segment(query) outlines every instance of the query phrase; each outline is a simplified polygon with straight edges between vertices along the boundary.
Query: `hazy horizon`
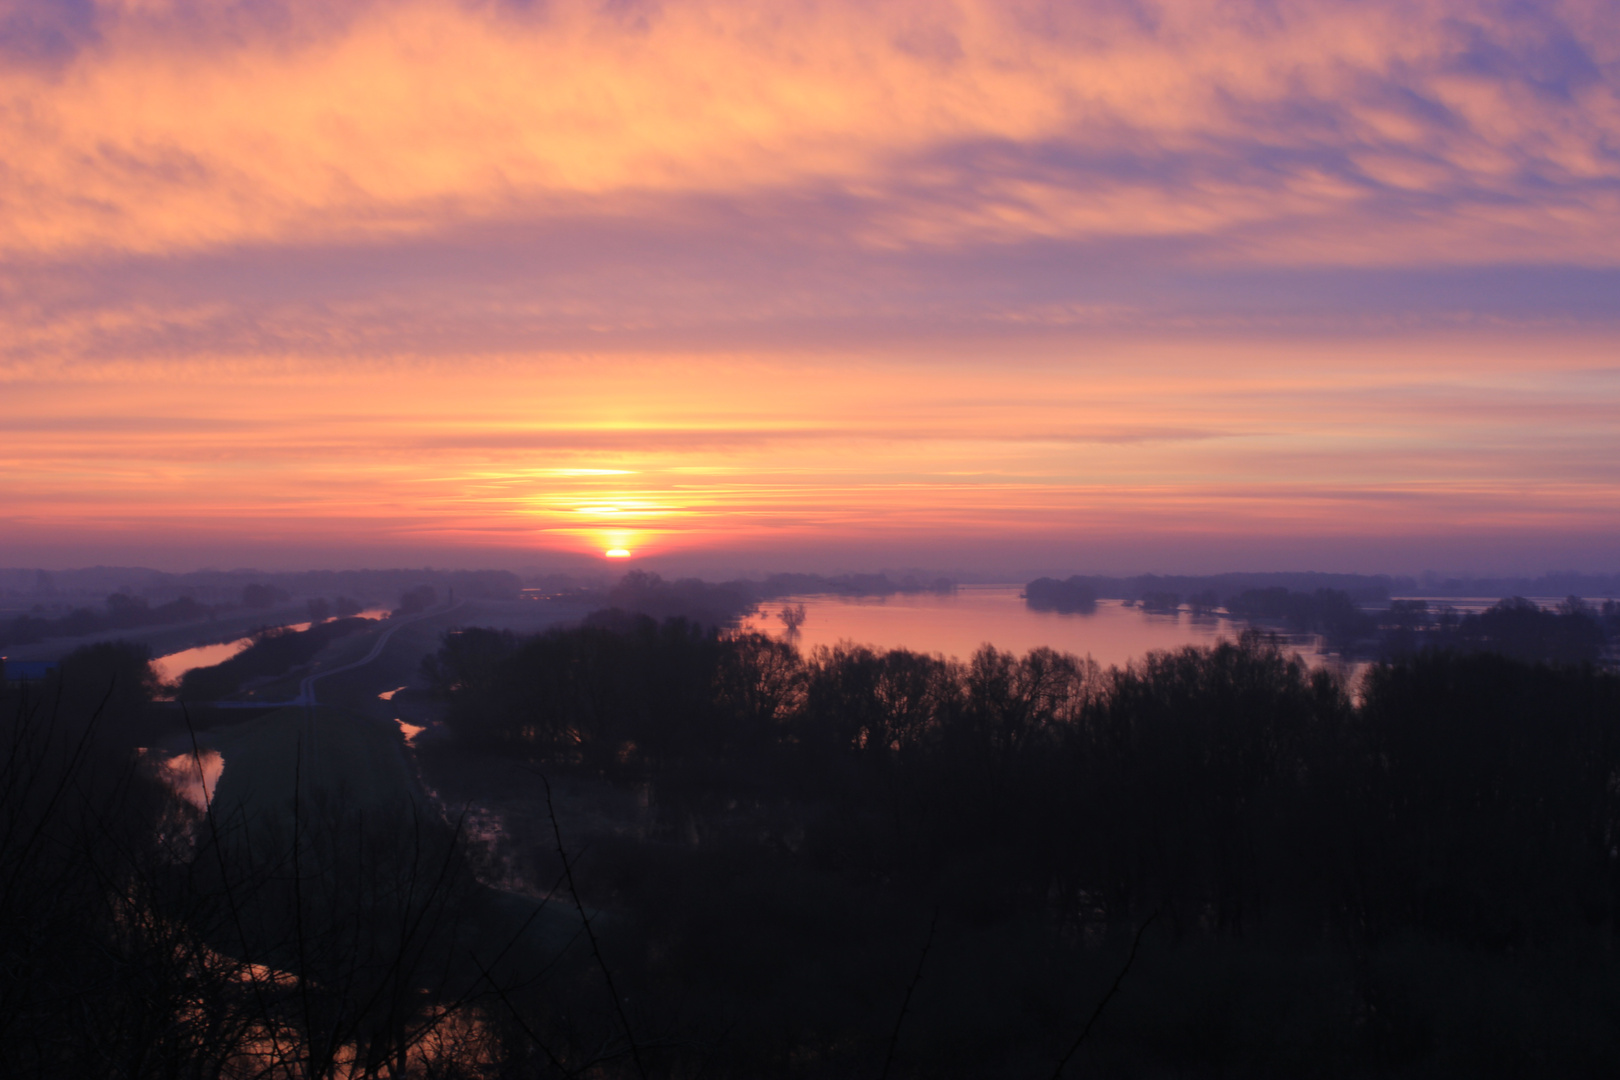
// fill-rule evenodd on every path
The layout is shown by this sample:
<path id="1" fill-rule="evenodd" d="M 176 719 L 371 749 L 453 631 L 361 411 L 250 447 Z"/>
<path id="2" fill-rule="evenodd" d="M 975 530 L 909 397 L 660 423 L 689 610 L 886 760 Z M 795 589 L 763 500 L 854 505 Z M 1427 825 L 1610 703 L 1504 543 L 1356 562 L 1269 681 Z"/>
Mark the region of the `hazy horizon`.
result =
<path id="1" fill-rule="evenodd" d="M 896 583 L 908 581 L 927 583 L 943 579 L 957 585 L 1021 585 L 1040 577 L 1066 578 L 1074 576 L 1123 580 L 1138 578 L 1208 578 L 1226 576 L 1303 576 L 1384 578 L 1419 585 L 1443 582 L 1489 584 L 1495 582 L 1567 578 L 1620 579 L 1620 571 L 1557 566 L 1528 571 L 1475 572 L 1471 571 L 1352 569 L 1317 566 L 1224 566 L 1212 569 L 1150 567 L 1145 569 L 1103 569 L 1065 564 L 1037 565 L 999 571 L 963 566 L 889 563 L 741 564 L 712 560 L 650 559 L 604 560 L 579 558 L 526 563 L 494 561 L 351 564 L 179 565 L 163 566 L 128 562 L 50 566 L 0 566 L 0 595 L 34 595 L 17 587 L 25 576 L 48 574 L 54 587 L 56 577 L 79 575 L 104 576 L 152 574 L 166 578 L 324 575 L 329 574 L 438 575 L 501 570 L 526 581 L 546 579 L 611 582 L 634 570 L 668 579 L 693 578 L 714 582 L 743 580 L 762 581 L 774 575 L 804 575 L 828 579 L 884 575 Z M 138 593 L 144 585 L 133 576 L 126 586 Z M 7 575 L 18 576 L 7 586 Z"/>

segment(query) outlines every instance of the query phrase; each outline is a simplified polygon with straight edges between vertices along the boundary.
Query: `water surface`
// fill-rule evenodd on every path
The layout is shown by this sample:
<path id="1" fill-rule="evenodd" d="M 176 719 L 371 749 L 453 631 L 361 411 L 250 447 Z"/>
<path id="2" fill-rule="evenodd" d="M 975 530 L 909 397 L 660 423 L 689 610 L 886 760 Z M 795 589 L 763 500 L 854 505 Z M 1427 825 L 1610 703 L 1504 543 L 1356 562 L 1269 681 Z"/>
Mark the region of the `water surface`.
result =
<path id="1" fill-rule="evenodd" d="M 215 666 L 229 659 L 252 644 L 250 636 L 231 641 L 206 645 L 183 650 L 156 658 L 151 663 L 163 683 L 175 683 L 187 672 L 196 668 Z"/>
<path id="2" fill-rule="evenodd" d="M 145 750 L 141 753 L 151 759 L 159 777 L 177 793 L 191 803 L 199 810 L 207 810 L 224 768 L 224 761 L 220 751 L 206 748 L 197 752 L 160 756 L 156 753 Z"/>
<path id="3" fill-rule="evenodd" d="M 1100 600 L 1093 614 L 1066 614 L 1031 610 L 1025 603 L 1019 586 L 961 586 L 954 595 L 914 594 L 872 598 L 805 596 L 768 603 L 743 626 L 782 638 L 785 627 L 775 614 L 785 604 L 803 604 L 807 616 L 795 642 L 804 650 L 845 641 L 882 648 L 901 648 L 967 659 L 984 643 L 1019 654 L 1043 646 L 1092 658 L 1102 666 L 1123 665 L 1152 651 L 1211 645 L 1221 638 L 1235 640 L 1245 625 L 1222 617 L 1193 617 L 1189 612 L 1150 614 L 1117 600 Z M 1304 656 L 1319 661 L 1322 655 L 1313 640 L 1292 644 Z"/>
<path id="4" fill-rule="evenodd" d="M 176 683 L 186 672 L 196 668 L 209 667 L 222 663 L 244 650 L 253 643 L 253 636 L 246 636 L 231 641 L 204 645 L 182 650 L 155 658 L 151 664 L 164 683 Z M 370 608 L 359 613 L 359 617 L 376 620 L 387 617 L 389 610 L 384 608 Z M 306 621 L 285 626 L 280 628 L 297 632 L 309 629 L 312 623 Z"/>

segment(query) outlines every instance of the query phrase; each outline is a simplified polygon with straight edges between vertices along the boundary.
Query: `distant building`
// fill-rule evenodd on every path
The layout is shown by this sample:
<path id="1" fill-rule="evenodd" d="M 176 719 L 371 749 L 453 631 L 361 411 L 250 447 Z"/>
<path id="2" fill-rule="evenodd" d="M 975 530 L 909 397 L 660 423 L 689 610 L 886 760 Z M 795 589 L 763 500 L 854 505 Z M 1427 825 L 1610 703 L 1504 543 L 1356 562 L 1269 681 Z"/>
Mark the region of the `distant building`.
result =
<path id="1" fill-rule="evenodd" d="M 16 661 L 0 657 L 0 681 L 16 684 L 41 681 L 58 668 L 59 661 Z"/>

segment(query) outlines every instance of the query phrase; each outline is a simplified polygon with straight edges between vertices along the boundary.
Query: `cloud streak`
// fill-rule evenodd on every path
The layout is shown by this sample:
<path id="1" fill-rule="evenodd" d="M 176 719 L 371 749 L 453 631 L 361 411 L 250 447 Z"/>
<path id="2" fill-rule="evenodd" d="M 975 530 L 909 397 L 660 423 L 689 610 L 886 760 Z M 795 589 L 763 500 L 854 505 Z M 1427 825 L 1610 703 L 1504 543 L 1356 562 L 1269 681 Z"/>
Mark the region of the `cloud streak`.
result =
<path id="1" fill-rule="evenodd" d="M 13 553 L 123 540 L 164 522 L 195 545 L 344 543 L 591 549 L 610 526 L 639 530 L 649 550 L 885 539 L 909 551 L 929 537 L 1223 536 L 1584 536 L 1599 551 L 1620 503 L 1620 385 L 1614 378 L 1620 251 L 1620 15 L 1611 4 L 1371 0 L 1189 5 L 1127 0 L 593 4 L 370 0 L 366 3 L 0 0 L 0 486 Z"/>
<path id="2" fill-rule="evenodd" d="M 8 163 L 0 242 L 10 252 L 193 251 L 234 244 L 416 235 L 483 220 L 541 220 L 625 212 L 656 217 L 663 202 L 700 196 L 839 200 L 861 207 L 838 240 L 880 250 L 1055 238 L 1180 237 L 1213 243 L 1221 259 L 1376 265 L 1499 259 L 1613 264 L 1619 168 L 1613 143 L 1620 20 L 1607 5 L 1420 2 L 1192 5 L 958 2 L 949 4 L 673 3 L 638 7 L 634 18 L 593 4 L 559 2 L 528 16 L 497 6 L 423 2 L 365 4 L 338 18 L 324 5 L 100 4 L 50 28 L 39 5 L 22 5 L 9 18 L 18 47 L 56 62 L 10 67 L 0 82 Z"/>

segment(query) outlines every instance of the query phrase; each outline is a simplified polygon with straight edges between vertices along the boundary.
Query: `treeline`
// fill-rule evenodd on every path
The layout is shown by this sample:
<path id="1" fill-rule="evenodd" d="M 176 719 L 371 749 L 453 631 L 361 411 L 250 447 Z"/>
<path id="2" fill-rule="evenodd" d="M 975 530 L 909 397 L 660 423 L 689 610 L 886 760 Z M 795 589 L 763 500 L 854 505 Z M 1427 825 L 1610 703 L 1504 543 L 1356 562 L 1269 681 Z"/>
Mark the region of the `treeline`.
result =
<path id="1" fill-rule="evenodd" d="M 1127 669 L 1108 669 L 1043 648 L 1019 657 L 986 647 L 964 663 L 900 650 L 820 649 L 808 656 L 763 635 L 722 636 L 685 622 L 619 616 L 529 639 L 474 629 L 451 635 L 425 672 L 449 704 L 449 726 L 465 747 L 652 786 L 667 841 L 771 862 L 779 879 L 822 898 L 869 890 L 1001 941 L 1019 964 L 1040 966 L 1054 942 L 1117 942 L 1151 919 L 1186 970 L 1156 968 L 1159 985 L 1137 986 L 1136 1029 L 1107 1050 L 1121 1073 L 1291 1069 L 1347 1074 L 1458 1069 L 1519 1075 L 1535 1061 L 1620 1064 L 1620 1051 L 1592 1009 L 1620 986 L 1611 937 L 1620 913 L 1620 678 L 1585 665 L 1533 665 L 1490 652 L 1423 651 L 1373 666 L 1358 696 L 1258 632 L 1213 648 L 1156 654 Z M 824 900 L 800 948 L 758 925 L 765 908 L 793 903 L 747 875 L 750 904 L 703 892 L 724 917 L 685 910 L 680 861 L 643 847 L 604 871 L 652 950 L 684 958 L 664 975 L 693 994 L 725 995 L 724 938 L 704 943 L 685 934 L 765 935 L 784 970 L 818 963 L 816 941 L 861 940 L 859 899 Z M 1177 1010 L 1233 1008 L 1221 996 L 1290 1003 L 1286 1018 L 1197 1022 Z M 1055 1041 L 1064 991 L 1048 986 L 1051 1027 L 1006 1015 L 1032 1047 Z M 977 1064 L 934 1065 L 959 1076 L 994 1072 L 1006 1047 L 985 1035 Z M 944 989 L 937 1036 L 960 1049 Z M 1432 966 L 1440 966 L 1472 985 L 1436 986 Z M 1011 979 L 999 960 L 984 959 L 983 980 Z M 851 1021 L 850 1039 L 877 1038 L 872 1027 Z"/>
<path id="2" fill-rule="evenodd" d="M 1040 578 L 1025 585 L 1025 599 L 1035 609 L 1082 612 L 1093 610 L 1097 599 L 1119 599 L 1152 611 L 1172 612 L 1185 602 L 1196 613 L 1212 612 L 1235 603 L 1268 617 L 1311 617 L 1330 607 L 1357 606 L 1387 601 L 1395 585 L 1411 585 L 1410 580 L 1380 576 L 1310 573 L 1235 573 L 1200 577 L 1145 575 L 1129 578 L 1075 575 L 1066 579 Z"/>
<path id="3" fill-rule="evenodd" d="M 1306 592 L 1275 585 L 1227 593 L 1208 588 L 1191 595 L 1168 590 L 1137 592 L 1125 602 L 1150 613 L 1175 614 L 1185 605 L 1195 617 L 1217 613 L 1296 634 L 1320 634 L 1329 648 L 1349 655 L 1394 658 L 1429 649 L 1495 653 L 1531 662 L 1579 663 L 1599 661 L 1620 636 L 1620 603 L 1609 599 L 1596 606 L 1572 595 L 1550 611 L 1522 597 L 1508 597 L 1481 613 L 1460 613 L 1445 605 L 1421 600 L 1394 600 L 1385 608 L 1364 608 L 1349 591 L 1322 587 Z M 1066 580 L 1040 578 L 1025 587 L 1026 604 L 1036 610 L 1091 614 L 1101 594 L 1091 579 L 1076 576 Z"/>
<path id="4" fill-rule="evenodd" d="M 0 647 L 35 643 L 56 637 L 78 637 L 109 632 L 191 623 L 214 619 L 238 604 L 245 608 L 266 609 L 293 599 L 285 590 L 251 582 L 242 588 L 236 601 L 207 605 L 187 595 L 155 606 L 145 597 L 116 593 L 107 596 L 103 610 L 82 606 L 57 617 L 49 617 L 38 610 L 0 622 Z M 340 617 L 359 613 L 361 605 L 349 596 L 339 596 L 334 599 L 315 597 L 307 602 L 311 618 L 316 622 L 329 617 L 335 612 Z"/>
<path id="5" fill-rule="evenodd" d="M 1435 648 L 1468 653 L 1494 653 L 1523 661 L 1574 664 L 1598 662 L 1620 639 L 1620 603 L 1608 599 L 1597 607 L 1571 595 L 1551 611 L 1521 597 L 1506 598 L 1483 612 L 1462 614 L 1443 606 L 1437 608 L 1424 601 L 1394 601 L 1386 611 L 1375 614 L 1382 652 L 1387 657 L 1400 657 Z"/>
<path id="6" fill-rule="evenodd" d="M 1146 601 L 1161 608 L 1183 602 L 1210 608 L 1224 605 L 1227 599 L 1252 591 L 1284 591 L 1311 595 L 1322 589 L 1344 593 L 1357 604 L 1385 601 L 1395 592 L 1415 592 L 1416 584 L 1412 579 L 1380 575 L 1341 574 L 1312 572 L 1236 572 L 1213 575 L 1166 575 L 1148 574 L 1125 577 L 1101 575 L 1073 575 L 1066 579 L 1040 578 L 1026 586 L 1026 597 L 1033 587 L 1036 596 L 1089 596 L 1093 599 L 1119 599 L 1134 603 Z"/>
<path id="7" fill-rule="evenodd" d="M 1094 613 L 1099 598 L 1116 598 L 1153 614 L 1175 614 L 1185 605 L 1196 618 L 1223 612 L 1235 618 L 1268 623 L 1295 633 L 1317 633 L 1327 638 L 1330 647 L 1346 651 L 1368 644 L 1378 631 L 1378 622 L 1362 610 L 1361 604 L 1388 599 L 1391 579 L 1319 574 L 1230 574 L 1213 577 L 1181 578 L 1148 575 L 1124 580 L 1075 575 L 1067 579 L 1039 578 L 1025 585 L 1026 605 L 1035 610 L 1075 614 Z M 1313 584 L 1308 590 L 1283 584 L 1254 584 L 1279 579 Z M 1327 581 L 1340 582 L 1341 588 L 1321 583 Z"/>
<path id="8" fill-rule="evenodd" d="M 186 596 L 154 606 L 143 598 L 115 592 L 107 597 L 104 610 L 81 607 L 55 618 L 36 613 L 19 615 L 0 623 L 0 648 L 35 643 L 54 637 L 74 637 L 113 631 L 200 621 L 214 616 L 216 609 Z"/>
<path id="9" fill-rule="evenodd" d="M 1609 600 L 1596 607 L 1572 595 L 1551 610 L 1521 597 L 1508 597 L 1482 612 L 1460 613 L 1446 605 L 1419 600 L 1395 600 L 1386 609 L 1362 609 L 1343 591 L 1321 589 L 1307 595 L 1279 588 L 1246 591 L 1225 601 L 1224 608 L 1232 617 L 1301 634 L 1319 634 L 1329 648 L 1351 656 L 1395 659 L 1428 650 L 1496 654 L 1531 663 L 1582 664 L 1604 661 L 1612 641 L 1620 641 L 1620 603 Z"/>
<path id="10" fill-rule="evenodd" d="M 1094 585 L 1076 575 L 1066 581 L 1045 577 L 1029 582 L 1025 588 L 1024 599 L 1032 610 L 1087 614 L 1096 611 L 1098 595 Z"/>
<path id="11" fill-rule="evenodd" d="M 516 574 L 502 570 L 443 570 L 431 568 L 406 568 L 371 570 L 328 570 L 277 572 L 253 570 L 204 570 L 175 574 L 143 568 L 119 567 L 98 567 L 59 571 L 0 569 L 0 594 L 44 602 L 118 592 L 145 597 L 155 604 L 185 597 L 207 604 L 236 603 L 248 587 L 271 591 L 274 595 L 304 597 L 345 595 L 359 597 L 367 603 L 382 601 L 424 584 L 468 598 L 511 599 L 518 597 L 523 583 Z"/>
<path id="12" fill-rule="evenodd" d="M 1608 924 L 1620 913 L 1620 864 L 1612 849 L 1620 802 L 1608 779 L 1620 773 L 1620 678 L 1585 667 L 1529 666 L 1495 654 L 1426 653 L 1371 669 L 1358 706 L 1340 684 L 1257 633 L 1211 649 L 1154 655 L 1131 669 L 1107 669 L 1044 648 L 1019 657 L 986 647 L 965 663 L 910 652 L 841 647 L 802 657 L 788 644 L 755 634 L 724 637 L 679 620 L 632 619 L 520 639 L 487 630 L 451 635 L 427 672 L 450 702 L 449 724 L 463 741 L 616 774 L 646 776 L 699 767 L 721 788 L 755 789 L 763 780 L 806 799 L 836 791 L 866 824 L 839 839 L 860 849 L 860 861 L 928 889 L 969 864 L 990 859 L 997 871 L 955 891 L 959 900 L 1010 909 L 1029 905 L 1061 917 L 1131 923 L 1160 908 L 1183 929 L 1238 933 L 1277 910 L 1347 935 L 1419 928 L 1470 943 L 1548 941 Z M 1422 865 L 1456 867 L 1443 884 L 1412 871 Z"/>
<path id="13" fill-rule="evenodd" d="M 798 573 L 774 573 L 752 587 L 761 600 L 797 595 L 830 595 L 862 597 L 926 593 L 949 594 L 956 589 L 955 583 L 948 578 L 907 573 L 896 580 L 883 573 L 828 575 Z"/>
<path id="14" fill-rule="evenodd" d="M 1409 586 L 1404 580 L 1396 592 L 1440 597 L 1523 596 L 1546 596 L 1575 595 L 1613 598 L 1620 597 L 1620 573 L 1596 574 L 1571 571 L 1559 571 L 1534 576 L 1465 577 L 1425 574 Z"/>
<path id="15" fill-rule="evenodd" d="M 1446 577 L 1430 573 L 1420 577 L 1309 572 L 1239 572 L 1210 575 L 1167 575 L 1147 574 L 1131 576 L 1074 575 L 1061 582 L 1090 592 L 1098 598 L 1138 601 L 1157 595 L 1176 595 L 1185 599 L 1214 594 L 1217 603 L 1250 590 L 1283 590 L 1310 595 L 1323 588 L 1346 593 L 1356 604 L 1372 604 L 1388 600 L 1393 595 L 1421 595 L 1439 597 L 1532 596 L 1576 595 L 1620 598 L 1620 574 L 1586 574 L 1569 571 L 1530 577 Z M 1041 582 L 1055 582 L 1061 579 L 1043 578 Z"/>
<path id="16" fill-rule="evenodd" d="M 562 594 L 577 602 L 661 619 L 684 618 L 703 625 L 732 626 L 765 601 L 793 595 L 885 596 L 926 592 L 949 593 L 956 587 L 949 579 L 940 578 L 925 580 L 910 575 L 895 581 L 884 574 L 849 574 L 833 576 L 796 573 L 773 574 L 760 581 L 742 579 L 713 583 L 695 578 L 668 580 L 656 573 L 632 570 L 607 589 L 578 589 Z"/>

